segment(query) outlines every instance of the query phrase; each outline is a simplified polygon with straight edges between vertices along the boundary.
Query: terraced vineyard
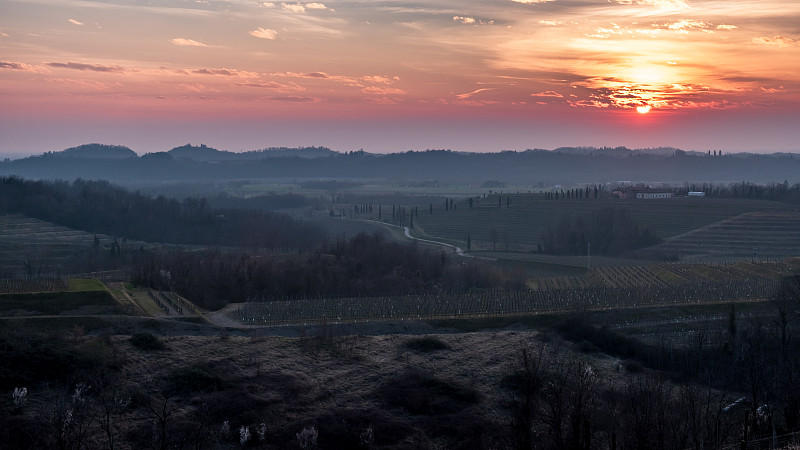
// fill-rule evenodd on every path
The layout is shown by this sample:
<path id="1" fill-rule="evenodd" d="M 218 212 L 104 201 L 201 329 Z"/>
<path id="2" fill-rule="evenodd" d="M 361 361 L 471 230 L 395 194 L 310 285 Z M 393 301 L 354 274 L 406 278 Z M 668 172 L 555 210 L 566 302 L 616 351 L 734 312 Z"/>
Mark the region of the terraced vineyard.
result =
<path id="1" fill-rule="evenodd" d="M 775 258 L 790 255 L 800 255 L 800 213 L 792 212 L 767 211 L 746 213 L 674 237 L 651 249 L 660 253 L 678 255 L 683 259 L 699 259 L 706 260 L 728 258 Z"/>
<path id="2" fill-rule="evenodd" d="M 786 204 L 754 200 L 739 200 L 704 198 L 680 198 L 653 200 L 583 199 L 547 200 L 540 194 L 503 194 L 498 202 L 498 196 L 474 199 L 472 209 L 466 200 L 458 202 L 455 209 L 447 211 L 436 205 L 432 214 L 423 209 L 415 219 L 415 234 L 421 237 L 453 243 L 465 248 L 468 235 L 471 240 L 471 250 L 520 251 L 536 250 L 542 232 L 559 221 L 565 215 L 586 213 L 610 206 L 623 206 L 629 210 L 634 220 L 649 228 L 662 238 L 674 237 L 747 213 L 760 213 L 781 215 L 790 211 Z"/>
<path id="3" fill-rule="evenodd" d="M 62 275 L 72 272 L 72 261 L 77 254 L 89 251 L 94 245 L 95 235 L 98 239 L 98 247 L 102 249 L 111 245 L 113 238 L 102 234 L 97 235 L 60 226 L 47 222 L 18 215 L 0 215 L 0 278 L 46 277 L 57 278 Z M 140 242 L 128 242 L 128 246 L 144 245 Z"/>

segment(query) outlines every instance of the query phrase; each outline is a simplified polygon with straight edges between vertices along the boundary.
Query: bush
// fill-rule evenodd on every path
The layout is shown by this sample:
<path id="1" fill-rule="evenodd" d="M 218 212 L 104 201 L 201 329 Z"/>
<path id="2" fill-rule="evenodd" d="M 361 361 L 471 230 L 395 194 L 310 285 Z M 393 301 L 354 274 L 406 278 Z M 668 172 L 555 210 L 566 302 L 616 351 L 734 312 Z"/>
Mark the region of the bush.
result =
<path id="1" fill-rule="evenodd" d="M 146 351 L 162 350 L 166 348 L 163 342 L 155 336 L 146 332 L 142 333 L 138 333 L 132 336 L 129 340 L 131 344 L 140 349 Z"/>
<path id="2" fill-rule="evenodd" d="M 215 391 L 221 389 L 223 384 L 221 378 L 208 372 L 202 368 L 196 367 L 189 367 L 179 368 L 172 371 L 168 378 L 169 386 L 169 392 L 173 394 L 182 394 L 196 392 L 206 392 Z"/>
<path id="3" fill-rule="evenodd" d="M 337 409 L 324 412 L 315 418 L 313 422 L 319 431 L 320 448 L 341 449 L 364 449 L 376 446 L 395 448 L 413 433 L 413 427 L 408 423 L 398 419 L 380 410 Z M 292 429 L 299 429 L 299 424 Z"/>
<path id="4" fill-rule="evenodd" d="M 58 333 L 46 334 L 22 331 L 15 333 L 0 332 L 0 358 L 3 362 L 0 366 L 0 389 L 12 389 L 18 386 L 29 385 L 39 381 L 67 381 L 81 373 L 89 373 L 109 370 L 119 366 L 120 362 L 115 353 L 112 345 L 96 338 L 88 338 L 77 341 L 64 340 L 62 335 Z"/>
<path id="5" fill-rule="evenodd" d="M 208 419 L 215 423 L 221 423 L 225 420 L 230 420 L 232 424 L 248 424 L 257 423 L 263 419 L 265 409 L 270 405 L 267 400 L 250 394 L 239 386 L 228 386 L 231 388 L 199 396 L 191 401 L 199 406 L 198 410 L 207 415 Z M 199 417 L 194 418 L 198 421 L 202 419 Z"/>
<path id="6" fill-rule="evenodd" d="M 426 337 L 413 338 L 405 342 L 404 346 L 409 350 L 421 352 L 430 352 L 440 350 L 450 350 L 451 348 L 449 345 L 437 338 L 432 336 L 424 336 Z"/>
<path id="7" fill-rule="evenodd" d="M 403 408 L 413 414 L 424 415 L 452 414 L 460 411 L 469 406 L 477 404 L 479 400 L 478 392 L 470 388 L 453 383 L 440 380 L 432 376 L 413 371 L 407 372 L 389 381 L 380 388 L 380 393 L 384 399 L 390 406 Z"/>
<path id="8" fill-rule="evenodd" d="M 644 346 L 634 339 L 627 337 L 608 329 L 602 328 L 597 328 L 580 318 L 570 318 L 558 325 L 556 328 L 562 335 L 566 339 L 578 344 L 579 350 L 584 353 L 593 353 L 599 351 L 623 358 L 636 358 L 641 357 L 644 350 Z"/>
<path id="9" fill-rule="evenodd" d="M 630 373 L 641 373 L 643 369 L 642 365 L 639 362 L 635 361 L 626 361 L 624 365 L 625 370 Z"/>

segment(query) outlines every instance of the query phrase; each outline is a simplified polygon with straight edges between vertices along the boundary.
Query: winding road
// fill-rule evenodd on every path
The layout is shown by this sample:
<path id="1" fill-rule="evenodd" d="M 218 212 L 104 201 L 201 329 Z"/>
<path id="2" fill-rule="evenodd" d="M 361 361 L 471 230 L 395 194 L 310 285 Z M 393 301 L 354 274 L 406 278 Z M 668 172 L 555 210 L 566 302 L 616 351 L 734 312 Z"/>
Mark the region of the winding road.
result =
<path id="1" fill-rule="evenodd" d="M 418 238 L 411 235 L 409 227 L 396 225 L 378 221 L 362 219 L 361 221 L 368 222 L 390 227 L 402 228 L 404 232 L 405 237 L 415 241 L 447 247 L 453 249 L 453 252 L 460 256 L 464 257 L 473 258 L 491 261 L 495 261 L 496 259 L 465 254 L 463 250 L 459 247 L 445 242 L 431 240 Z"/>

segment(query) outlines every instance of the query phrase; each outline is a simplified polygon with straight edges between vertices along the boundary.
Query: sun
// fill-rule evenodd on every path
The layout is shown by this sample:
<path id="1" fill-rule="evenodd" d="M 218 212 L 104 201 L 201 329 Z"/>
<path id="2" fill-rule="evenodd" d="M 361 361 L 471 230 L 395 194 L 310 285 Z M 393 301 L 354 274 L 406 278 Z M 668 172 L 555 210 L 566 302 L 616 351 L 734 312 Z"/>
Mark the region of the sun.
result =
<path id="1" fill-rule="evenodd" d="M 646 104 L 645 105 L 641 105 L 636 107 L 636 111 L 640 114 L 646 114 L 651 111 L 651 106 Z"/>

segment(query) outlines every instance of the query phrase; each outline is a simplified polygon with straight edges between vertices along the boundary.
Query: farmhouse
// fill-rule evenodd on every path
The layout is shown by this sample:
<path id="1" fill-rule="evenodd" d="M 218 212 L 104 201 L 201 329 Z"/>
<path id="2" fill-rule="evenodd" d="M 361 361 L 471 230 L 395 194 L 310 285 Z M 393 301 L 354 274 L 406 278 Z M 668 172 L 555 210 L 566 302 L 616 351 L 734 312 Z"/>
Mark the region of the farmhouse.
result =
<path id="1" fill-rule="evenodd" d="M 636 198 L 637 199 L 659 199 L 672 198 L 674 195 L 672 191 L 659 189 L 655 189 L 648 187 L 631 187 L 627 188 L 623 188 L 612 191 L 614 195 L 622 199 Z"/>

